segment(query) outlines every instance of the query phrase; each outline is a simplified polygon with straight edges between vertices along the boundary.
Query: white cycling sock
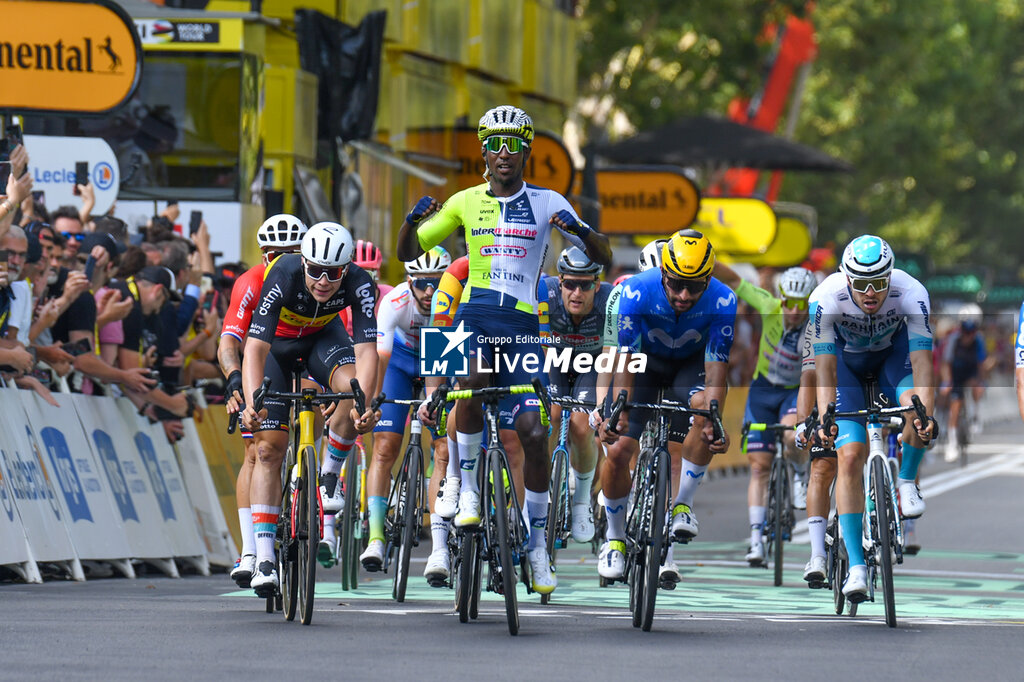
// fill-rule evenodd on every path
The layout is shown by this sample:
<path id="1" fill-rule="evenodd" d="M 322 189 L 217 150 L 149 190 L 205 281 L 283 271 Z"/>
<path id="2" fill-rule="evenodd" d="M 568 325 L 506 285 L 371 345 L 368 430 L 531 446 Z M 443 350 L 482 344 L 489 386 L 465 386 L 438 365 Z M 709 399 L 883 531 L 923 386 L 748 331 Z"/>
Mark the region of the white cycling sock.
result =
<path id="1" fill-rule="evenodd" d="M 243 508 L 238 508 L 238 515 L 242 542 L 241 555 L 255 555 L 255 536 L 253 526 L 251 506 Z"/>
<path id="2" fill-rule="evenodd" d="M 766 513 L 766 507 L 762 506 L 750 506 L 748 509 L 748 516 L 750 524 L 751 540 L 751 545 L 757 544 L 762 542 L 763 529 Z"/>
<path id="3" fill-rule="evenodd" d="M 826 556 L 825 538 L 826 530 L 826 518 L 819 516 L 814 516 L 807 519 L 811 548 L 811 557 L 822 557 Z M 833 540 L 838 542 L 838 539 Z"/>
<path id="4" fill-rule="evenodd" d="M 447 520 L 435 513 L 430 513 L 431 526 L 432 552 L 446 549 L 449 532 L 449 524 Z"/>
<path id="5" fill-rule="evenodd" d="M 473 433 L 467 433 L 457 432 L 459 463 L 461 478 L 461 492 L 471 491 L 479 493 L 479 488 L 477 478 L 477 465 L 479 458 L 483 431 Z"/>
<path id="6" fill-rule="evenodd" d="M 628 496 L 620 498 L 612 499 L 604 498 L 605 511 L 608 525 L 607 530 L 607 538 L 609 541 L 616 540 L 621 541 L 625 539 L 625 516 L 626 506 L 628 502 Z"/>
<path id="7" fill-rule="evenodd" d="M 275 562 L 275 538 L 278 520 L 281 508 L 278 506 L 251 504 L 254 525 L 257 566 L 264 561 Z"/>
<path id="8" fill-rule="evenodd" d="M 596 471 L 592 469 L 588 472 L 584 473 L 580 472 L 573 468 L 572 470 L 575 478 L 575 489 L 573 493 L 572 504 L 590 504 L 592 482 Z"/>
<path id="9" fill-rule="evenodd" d="M 530 535 L 528 549 L 532 550 L 541 547 L 545 547 L 547 518 L 549 500 L 547 491 L 539 492 L 526 489 L 525 493 L 527 514 L 529 518 Z"/>
<path id="10" fill-rule="evenodd" d="M 446 477 L 455 478 L 460 476 L 459 459 L 459 449 L 458 442 L 454 439 L 446 435 L 448 447 L 448 463 L 446 469 Z"/>
<path id="11" fill-rule="evenodd" d="M 683 458 L 681 461 L 682 467 L 677 495 L 673 504 L 683 504 L 692 507 L 693 499 L 697 488 L 703 480 L 708 465 L 697 465 Z"/>

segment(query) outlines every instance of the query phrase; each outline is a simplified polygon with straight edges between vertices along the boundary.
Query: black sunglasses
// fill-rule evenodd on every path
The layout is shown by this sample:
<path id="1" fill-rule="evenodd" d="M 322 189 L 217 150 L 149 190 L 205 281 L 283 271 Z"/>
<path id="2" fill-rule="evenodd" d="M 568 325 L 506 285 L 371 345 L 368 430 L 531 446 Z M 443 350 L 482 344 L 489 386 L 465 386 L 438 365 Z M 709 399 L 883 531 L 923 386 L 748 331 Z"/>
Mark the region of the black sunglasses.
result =
<path id="1" fill-rule="evenodd" d="M 593 289 L 597 283 L 595 280 L 560 280 L 560 285 L 565 289 L 569 291 L 581 290 L 585 292 Z"/>
<path id="2" fill-rule="evenodd" d="M 709 279 L 686 279 L 671 277 L 663 274 L 663 280 L 667 287 L 677 294 L 686 291 L 692 295 L 700 294 L 708 287 Z"/>
<path id="3" fill-rule="evenodd" d="M 319 281 L 325 274 L 329 282 L 336 282 L 341 280 L 344 276 L 347 270 L 347 265 L 339 266 L 325 266 L 306 262 L 305 265 L 305 272 L 308 277 L 315 281 Z"/>
<path id="4" fill-rule="evenodd" d="M 437 289 L 440 282 L 440 278 L 415 278 L 411 280 L 411 285 L 418 290 L 425 291 L 430 288 Z"/>

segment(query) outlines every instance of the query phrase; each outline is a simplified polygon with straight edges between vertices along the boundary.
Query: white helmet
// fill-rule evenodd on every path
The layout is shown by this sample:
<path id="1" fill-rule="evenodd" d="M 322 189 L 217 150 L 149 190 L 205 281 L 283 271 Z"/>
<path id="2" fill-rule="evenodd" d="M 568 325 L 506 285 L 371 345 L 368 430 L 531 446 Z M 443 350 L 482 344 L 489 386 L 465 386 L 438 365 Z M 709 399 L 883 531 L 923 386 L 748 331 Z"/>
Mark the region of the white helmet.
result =
<path id="1" fill-rule="evenodd" d="M 563 250 L 558 259 L 556 266 L 557 271 L 562 275 L 599 276 L 603 271 L 603 266 L 591 260 L 584 251 L 575 246 L 571 246 Z"/>
<path id="2" fill-rule="evenodd" d="M 307 230 L 306 225 L 296 217 L 289 214 L 281 213 L 268 218 L 260 227 L 257 233 L 257 241 L 260 249 L 265 249 L 278 247 L 291 248 L 297 247 L 302 243 L 302 239 Z"/>
<path id="3" fill-rule="evenodd" d="M 509 105 L 502 105 L 487 111 L 481 118 L 478 125 L 478 139 L 483 142 L 487 137 L 497 134 L 506 134 L 520 137 L 528 144 L 532 143 L 534 136 L 534 129 L 532 119 L 522 109 Z"/>
<path id="4" fill-rule="evenodd" d="M 332 222 L 320 222 L 309 228 L 302 240 L 301 247 L 301 253 L 307 262 L 324 266 L 344 266 L 351 262 L 354 249 L 354 241 L 349 231 L 340 224 Z"/>
<path id="5" fill-rule="evenodd" d="M 405 269 L 407 274 L 412 276 L 430 274 L 441 274 L 451 265 L 452 261 L 451 256 L 445 248 L 440 246 L 435 246 L 424 253 L 416 259 L 412 261 L 405 262 Z"/>
<path id="6" fill-rule="evenodd" d="M 785 298 L 791 298 L 804 299 L 808 298 L 817 285 L 817 280 L 814 274 L 805 268 L 797 266 L 788 269 L 778 278 L 778 287 L 780 295 Z"/>
<path id="7" fill-rule="evenodd" d="M 844 250 L 840 268 L 849 278 L 865 279 L 887 277 L 891 274 L 894 266 L 894 257 L 890 247 L 882 238 L 872 235 L 863 235 L 852 240 Z"/>
<path id="8" fill-rule="evenodd" d="M 661 254 L 663 245 L 668 241 L 665 239 L 659 239 L 648 243 L 643 249 L 638 264 L 638 268 L 640 272 L 661 267 Z"/>

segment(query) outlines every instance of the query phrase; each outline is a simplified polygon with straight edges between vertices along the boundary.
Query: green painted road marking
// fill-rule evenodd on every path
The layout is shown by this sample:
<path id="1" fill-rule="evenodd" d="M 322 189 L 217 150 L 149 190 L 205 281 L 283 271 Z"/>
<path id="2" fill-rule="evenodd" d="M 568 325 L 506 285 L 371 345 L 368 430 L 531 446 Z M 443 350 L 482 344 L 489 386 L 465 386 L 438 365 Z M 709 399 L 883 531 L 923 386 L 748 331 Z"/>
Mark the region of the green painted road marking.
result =
<path id="1" fill-rule="evenodd" d="M 684 580 L 672 591 L 663 590 L 658 594 L 657 609 L 665 613 L 768 614 L 811 616 L 834 615 L 831 591 L 806 589 L 800 570 L 786 569 L 783 588 L 771 585 L 772 573 L 742 565 L 700 565 L 701 560 L 717 560 L 720 554 L 734 560 L 744 548 L 741 543 L 708 543 L 694 546 L 699 552 L 677 547 L 675 557 L 686 564 L 679 566 Z M 897 617 L 918 618 L 1024 621 L 1024 583 L 1011 580 L 910 575 L 895 575 Z M 560 552 L 558 566 L 559 587 L 552 596 L 552 605 L 620 610 L 623 616 L 627 616 L 628 590 L 622 583 L 606 588 L 599 587 L 594 556 L 573 548 Z M 391 600 L 392 582 L 390 574 L 361 574 L 359 590 L 342 591 L 337 568 L 318 573 L 317 598 L 328 601 Z M 454 590 L 430 588 L 415 569 L 408 586 L 406 604 L 410 606 L 434 605 L 450 609 L 454 598 Z M 875 601 L 860 604 L 858 618 L 883 618 L 884 610 L 879 586 Z M 973 552 L 968 554 L 978 559 L 1018 561 L 1020 554 Z M 520 608 L 540 608 L 538 595 L 527 595 L 524 585 L 519 587 Z M 502 597 L 485 591 L 481 598 L 488 603 L 501 603 Z M 225 596 L 252 596 L 252 591 L 235 591 Z M 803 550 L 795 545 L 795 556 L 803 557 Z M 965 558 L 949 551 L 949 557 Z"/>

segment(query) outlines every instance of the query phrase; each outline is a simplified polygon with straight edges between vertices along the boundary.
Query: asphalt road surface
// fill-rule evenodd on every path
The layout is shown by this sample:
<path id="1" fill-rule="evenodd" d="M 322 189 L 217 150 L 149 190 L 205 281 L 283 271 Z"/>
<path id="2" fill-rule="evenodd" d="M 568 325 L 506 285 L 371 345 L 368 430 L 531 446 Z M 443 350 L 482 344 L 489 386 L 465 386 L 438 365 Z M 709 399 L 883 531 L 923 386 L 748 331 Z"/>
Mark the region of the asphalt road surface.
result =
<path id="1" fill-rule="evenodd" d="M 702 536 L 675 552 L 685 580 L 673 591 L 660 591 L 653 632 L 631 628 L 626 587 L 599 588 L 590 547 L 575 546 L 559 554 L 559 586 L 549 606 L 520 592 L 521 635 L 509 637 L 501 600 L 485 593 L 479 620 L 461 625 L 451 609 L 453 591 L 429 588 L 421 577 L 427 543 L 416 554 L 406 603 L 392 603 L 390 575 L 363 573 L 358 591 L 342 592 L 339 569 L 320 572 L 313 625 L 307 627 L 264 612 L 264 602 L 235 587 L 225 574 L 169 580 L 152 570 L 136 579 L 94 579 L 82 584 L 53 579 L 42 585 L 0 584 L 0 679 L 133 679 L 174 680 L 239 679 L 587 679 L 791 679 L 1001 680 L 1024 678 L 1024 529 L 1018 519 L 1024 517 L 1024 425 L 1015 422 L 991 428 L 972 450 L 970 465 L 961 471 L 929 455 L 921 484 L 929 509 L 916 528 L 923 550 L 896 569 L 897 630 L 885 627 L 882 603 L 862 603 L 856 618 L 834 615 L 830 592 L 808 589 L 800 578 L 809 550 L 801 530 L 787 550 L 784 587 L 772 587 L 770 572 L 745 565 L 746 538 L 745 475 L 723 475 L 704 482 L 695 500 Z"/>

